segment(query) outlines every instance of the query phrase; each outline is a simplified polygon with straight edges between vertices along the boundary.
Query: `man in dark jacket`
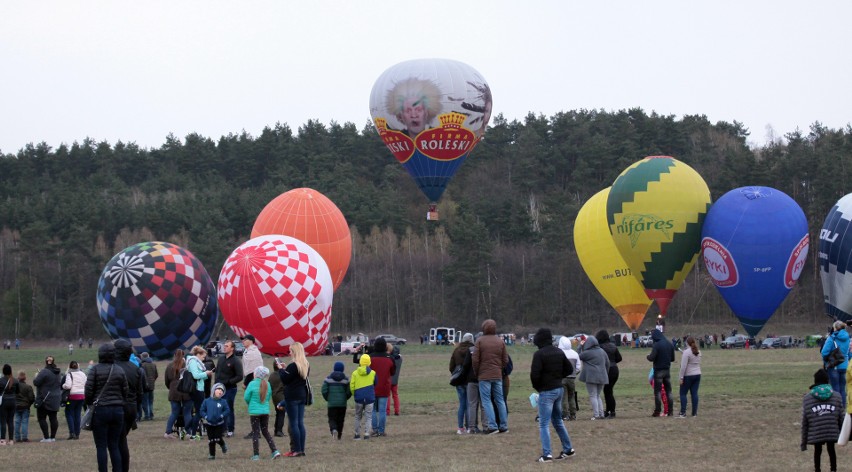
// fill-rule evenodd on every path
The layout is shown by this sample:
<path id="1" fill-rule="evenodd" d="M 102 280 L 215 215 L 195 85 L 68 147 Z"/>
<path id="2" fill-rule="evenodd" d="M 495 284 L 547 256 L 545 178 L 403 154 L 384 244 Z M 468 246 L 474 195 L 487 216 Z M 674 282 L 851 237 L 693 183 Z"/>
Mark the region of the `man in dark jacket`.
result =
<path id="1" fill-rule="evenodd" d="M 562 420 L 561 402 L 564 391 L 562 384 L 562 379 L 573 373 L 573 367 L 564 354 L 560 349 L 552 345 L 553 341 L 551 330 L 541 327 L 534 336 L 533 342 L 539 349 L 533 355 L 530 373 L 530 377 L 533 388 L 539 393 L 538 402 L 538 411 L 540 438 L 542 445 L 542 454 L 537 462 L 549 462 L 553 460 L 548 422 L 553 425 L 561 441 L 562 451 L 556 459 L 562 460 L 575 454 L 567 431 Z"/>
<path id="2" fill-rule="evenodd" d="M 39 371 L 32 383 L 37 389 L 36 399 L 37 409 L 37 418 L 44 437 L 40 442 L 55 442 L 55 438 L 58 427 L 57 413 L 60 408 L 61 385 L 60 376 L 60 370 L 55 364 L 53 356 L 47 356 L 45 360 L 45 367 Z M 50 422 L 50 432 L 48 432 L 48 417 Z"/>
<path id="3" fill-rule="evenodd" d="M 675 360 L 674 347 L 672 343 L 665 338 L 660 330 L 654 329 L 651 334 L 653 344 L 651 353 L 647 356 L 647 360 L 653 362 L 654 374 L 654 388 L 655 408 L 652 416 L 657 417 L 661 416 L 662 407 L 661 394 L 661 389 L 665 388 L 668 401 L 668 416 L 673 416 L 673 395 L 671 387 L 670 372 L 671 363 Z"/>
<path id="4" fill-rule="evenodd" d="M 145 383 L 144 371 L 130 360 L 132 352 L 132 344 L 127 339 L 119 339 L 114 342 L 115 352 L 115 367 L 123 369 L 128 385 L 128 392 L 125 403 L 124 433 L 119 439 L 119 447 L 121 454 L 123 472 L 129 472 L 130 457 L 127 439 L 127 436 L 132 429 L 136 429 L 136 418 L 138 407 L 142 400 L 143 392 L 143 387 Z"/>
<path id="5" fill-rule="evenodd" d="M 486 434 L 503 433 L 508 432 L 508 416 L 503 391 L 503 385 L 504 369 L 509 365 L 509 359 L 503 339 L 497 335 L 496 321 L 487 318 L 482 325 L 483 335 L 476 340 L 475 347 L 472 357 L 472 366 L 479 383 L 480 400 L 484 408 L 485 416 L 483 422 L 487 428 L 482 432 Z M 499 415 L 499 424 L 497 419 L 495 415 Z"/>
<path id="6" fill-rule="evenodd" d="M 150 357 L 149 352 L 142 352 L 140 355 L 141 368 L 143 369 L 145 382 L 144 384 L 143 393 L 141 404 L 141 412 L 137 416 L 144 420 L 153 420 L 153 406 L 155 385 L 159 375 L 156 365 Z"/>
<path id="7" fill-rule="evenodd" d="M 227 437 L 233 436 L 235 423 L 234 406 L 234 402 L 237 392 L 238 385 L 243 379 L 243 368 L 242 361 L 235 355 L 235 345 L 233 341 L 227 340 L 223 345 L 223 355 L 220 356 L 216 368 L 215 381 L 224 385 L 226 390 L 224 397 L 230 409 L 229 415 L 226 421 L 227 429 Z"/>

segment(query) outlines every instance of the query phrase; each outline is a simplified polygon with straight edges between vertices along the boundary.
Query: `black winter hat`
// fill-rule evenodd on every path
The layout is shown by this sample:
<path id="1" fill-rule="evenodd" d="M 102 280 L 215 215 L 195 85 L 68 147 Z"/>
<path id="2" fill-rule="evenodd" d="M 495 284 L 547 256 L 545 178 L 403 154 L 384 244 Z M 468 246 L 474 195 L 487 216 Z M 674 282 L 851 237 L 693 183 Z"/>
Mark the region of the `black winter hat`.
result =
<path id="1" fill-rule="evenodd" d="M 551 330 L 547 328 L 540 328 L 534 336 L 533 341 L 536 346 L 540 348 L 544 347 L 548 345 L 552 344 L 553 339 Z"/>

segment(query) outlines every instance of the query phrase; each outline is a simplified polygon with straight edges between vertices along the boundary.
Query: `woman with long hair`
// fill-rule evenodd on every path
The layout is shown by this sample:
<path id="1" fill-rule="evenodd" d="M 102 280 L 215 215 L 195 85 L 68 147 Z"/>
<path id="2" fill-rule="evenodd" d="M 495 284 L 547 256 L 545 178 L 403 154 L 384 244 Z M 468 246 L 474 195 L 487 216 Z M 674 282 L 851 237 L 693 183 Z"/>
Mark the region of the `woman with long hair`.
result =
<path id="1" fill-rule="evenodd" d="M 104 472 L 108 470 L 108 455 L 113 471 L 122 470 L 122 458 L 120 446 L 120 439 L 124 432 L 124 406 L 129 393 L 127 380 L 123 369 L 115 364 L 115 348 L 112 342 L 101 345 L 98 351 L 99 363 L 92 367 L 86 381 L 84 392 L 85 402 L 90 408 L 94 408 L 92 420 L 92 433 L 96 447 L 98 470 Z"/>
<path id="2" fill-rule="evenodd" d="M 252 430 L 251 436 L 253 449 L 253 455 L 250 460 L 259 460 L 259 438 L 261 433 L 266 440 L 272 452 L 271 457 L 275 459 L 279 458 L 281 455 L 276 446 L 273 439 L 268 430 L 268 426 L 270 406 L 270 401 L 272 394 L 272 390 L 267 379 L 269 375 L 269 369 L 263 366 L 257 366 L 253 372 L 253 379 L 246 387 L 244 398 L 250 418 Z"/>
<path id="3" fill-rule="evenodd" d="M 71 361 L 68 370 L 65 375 L 65 380 L 61 388 L 69 391 L 68 401 L 65 407 L 65 416 L 69 431 L 69 440 L 78 440 L 81 429 L 81 413 L 85 398 L 85 386 L 87 378 L 86 373 L 80 370 L 77 361 Z"/>
<path id="4" fill-rule="evenodd" d="M 186 367 L 185 352 L 181 349 L 177 349 L 174 354 L 173 361 L 166 366 L 165 375 L 165 384 L 168 390 L 168 398 L 171 408 L 171 413 L 167 421 L 164 437 L 168 439 L 174 439 L 179 436 L 182 440 L 185 436 L 185 431 L 191 422 L 193 404 L 189 395 L 177 390 L 179 382 L 181 370 Z M 183 429 L 180 429 L 180 434 L 176 436 L 175 425 L 178 418 L 182 418 Z"/>
<path id="5" fill-rule="evenodd" d="M 16 397 L 19 391 L 19 386 L 18 382 L 12 375 L 12 367 L 8 364 L 4 364 L 2 370 L 2 379 L 0 379 L 0 396 L 2 396 L 2 405 L 0 405 L 0 445 L 14 444 L 13 436 L 16 407 Z M 7 440 L 7 431 L 8 433 L 8 443 Z"/>
<path id="6" fill-rule="evenodd" d="M 304 414 L 307 398 L 307 381 L 309 373 L 309 363 L 306 357 L 303 345 L 297 342 L 290 346 L 290 354 L 292 362 L 278 372 L 284 386 L 284 401 L 292 437 L 291 444 L 294 449 L 284 455 L 288 457 L 300 457 L 305 455 L 305 444 L 306 432 L 304 424 Z"/>
<path id="7" fill-rule="evenodd" d="M 212 370 L 208 370 L 204 362 L 208 352 L 201 345 L 195 345 L 186 360 L 186 368 L 188 373 L 191 374 L 196 381 L 196 388 L 190 394 L 194 412 L 191 422 L 186 428 L 192 439 L 197 441 L 201 441 L 201 422 L 200 411 L 201 405 L 205 398 L 204 390 L 205 384 L 205 380 L 212 377 Z"/>
<path id="8" fill-rule="evenodd" d="M 692 405 L 691 413 L 694 418 L 697 414 L 698 404 L 698 393 L 701 377 L 701 354 L 694 338 L 690 335 L 686 341 L 688 349 L 683 350 L 679 375 L 680 383 L 680 412 L 679 417 L 686 418 L 687 390 L 690 394 Z"/>

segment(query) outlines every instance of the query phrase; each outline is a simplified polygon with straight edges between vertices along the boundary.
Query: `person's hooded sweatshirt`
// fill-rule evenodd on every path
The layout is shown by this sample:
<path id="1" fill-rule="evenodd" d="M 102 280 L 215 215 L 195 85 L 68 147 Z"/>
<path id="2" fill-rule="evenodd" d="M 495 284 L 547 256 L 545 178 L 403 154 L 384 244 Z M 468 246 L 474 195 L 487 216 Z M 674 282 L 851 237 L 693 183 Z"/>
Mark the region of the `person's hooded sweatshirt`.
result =
<path id="1" fill-rule="evenodd" d="M 371 368 L 371 357 L 366 354 L 360 355 L 359 366 L 352 374 L 350 382 L 350 388 L 355 399 L 355 403 L 362 404 L 371 404 L 375 402 L 375 397 L 376 374 Z"/>
<path id="2" fill-rule="evenodd" d="M 144 371 L 130 360 L 133 353 L 132 344 L 127 339 L 118 339 L 114 341 L 115 351 L 115 366 L 123 368 L 128 384 L 128 394 L 126 400 L 125 416 L 136 415 L 137 407 L 141 402 L 145 382 L 144 377 Z"/>
<path id="3" fill-rule="evenodd" d="M 802 405 L 801 450 L 806 450 L 806 445 L 824 442 L 833 443 L 837 442 L 843 418 L 843 412 L 842 401 L 839 393 L 833 392 L 828 382 L 828 375 L 824 374 L 824 383 L 813 385 L 808 393 L 804 395 Z"/>
<path id="4" fill-rule="evenodd" d="M 655 371 L 670 369 L 671 363 L 675 360 L 674 345 L 667 339 L 663 335 L 658 329 L 653 329 L 651 335 L 653 342 L 651 353 L 647 356 L 647 360 L 653 362 L 653 367 Z"/>
<path id="5" fill-rule="evenodd" d="M 579 354 L 579 356 L 583 363 L 583 368 L 579 376 L 579 380 L 588 384 L 600 384 L 605 385 L 609 383 L 608 373 L 610 364 L 607 354 L 599 345 L 597 339 L 592 336 L 588 336 Z"/>
<path id="6" fill-rule="evenodd" d="M 535 334 L 533 342 L 539 348 L 533 355 L 530 373 L 530 377 L 532 386 L 536 391 L 540 392 L 558 389 L 562 389 L 562 379 L 573 373 L 573 367 L 562 351 L 558 348 L 552 345 L 552 335 L 550 329 L 542 328 Z"/>
<path id="7" fill-rule="evenodd" d="M 567 378 L 576 378 L 579 373 L 582 369 L 582 363 L 577 352 L 573 350 L 570 337 L 562 336 L 559 341 L 558 346 L 572 365 L 574 371 Z"/>
<path id="8" fill-rule="evenodd" d="M 835 347 L 835 346 L 839 349 L 841 353 L 848 353 L 850 346 L 850 336 L 846 330 L 847 329 L 841 329 L 830 334 L 823 346 L 821 352 L 822 357 L 828 356 Z M 848 354 L 846 354 L 844 362 L 834 367 L 834 369 L 841 370 L 848 370 L 849 360 Z"/>
<path id="9" fill-rule="evenodd" d="M 380 337 L 375 340 L 372 354 L 370 367 L 375 373 L 377 379 L 375 389 L 375 393 L 376 397 L 389 397 L 391 393 L 392 378 L 396 371 L 396 367 L 394 361 L 387 353 L 387 344 L 384 338 Z"/>

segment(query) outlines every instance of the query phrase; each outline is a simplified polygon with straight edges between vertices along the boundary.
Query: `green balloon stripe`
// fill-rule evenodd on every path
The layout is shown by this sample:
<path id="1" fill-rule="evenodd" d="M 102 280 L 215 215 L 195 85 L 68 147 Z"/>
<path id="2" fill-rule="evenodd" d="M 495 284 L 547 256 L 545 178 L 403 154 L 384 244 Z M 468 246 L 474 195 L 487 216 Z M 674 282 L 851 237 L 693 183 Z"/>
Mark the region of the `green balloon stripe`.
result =
<path id="1" fill-rule="evenodd" d="M 659 289 L 666 288 L 667 283 L 675 277 L 676 272 L 684 270 L 685 266 L 695 258 L 700 242 L 703 223 L 711 204 L 707 203 L 703 212 L 697 214 L 697 221 L 686 225 L 685 231 L 674 234 L 671 242 L 663 243 L 659 252 L 653 253 L 650 262 L 644 266 L 653 268 L 642 272 L 643 287 L 650 289 Z"/>
<path id="2" fill-rule="evenodd" d="M 650 183 L 660 181 L 662 174 L 667 174 L 675 165 L 675 160 L 670 158 L 654 158 L 643 160 L 637 167 L 630 168 L 617 178 L 611 189 L 618 189 L 618 192 L 611 192 L 607 202 L 607 219 L 610 227 L 615 224 L 614 215 L 622 213 L 624 204 L 632 202 L 637 193 L 646 192 Z"/>

